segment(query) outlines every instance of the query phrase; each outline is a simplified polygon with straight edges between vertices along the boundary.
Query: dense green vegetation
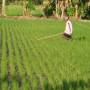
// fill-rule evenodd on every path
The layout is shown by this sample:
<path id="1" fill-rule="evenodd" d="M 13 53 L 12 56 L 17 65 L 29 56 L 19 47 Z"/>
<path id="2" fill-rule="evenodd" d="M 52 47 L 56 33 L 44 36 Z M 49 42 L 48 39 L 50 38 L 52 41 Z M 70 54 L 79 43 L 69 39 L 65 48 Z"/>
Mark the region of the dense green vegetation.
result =
<path id="1" fill-rule="evenodd" d="M 5 16 L 7 15 L 11 16 L 9 15 L 13 16 L 17 15 L 18 16 L 22 15 L 26 16 L 30 16 L 33 14 L 31 13 L 33 9 L 34 10 L 35 10 L 36 13 L 35 7 L 41 6 L 40 11 L 39 10 L 37 14 L 34 14 L 34 16 L 39 16 L 39 17 L 43 16 L 50 17 L 48 16 L 53 16 L 59 18 L 64 19 L 64 17 L 68 15 L 68 16 L 81 19 L 90 19 L 90 0 L 1 0 L 0 3 L 0 16 Z M 10 8 L 8 9 L 7 7 L 12 4 L 13 6 Z M 10 10 L 15 14 L 13 14 L 7 11 L 11 11 L 9 10 L 12 9 Z M 22 5 L 22 9 L 21 7 Z"/>
<path id="2" fill-rule="evenodd" d="M 49 20 L 16 20 L 4 19 L 0 19 L 0 90 L 90 90 L 90 40 L 90 26 L 90 22 L 72 21 L 73 23 L 74 30 L 73 39 L 71 40 L 66 40 L 61 36 L 57 36 L 49 39 L 43 40 L 37 40 L 38 38 L 58 33 L 63 31 L 64 29 L 64 23 L 63 21 L 55 20 L 47 19 Z"/>

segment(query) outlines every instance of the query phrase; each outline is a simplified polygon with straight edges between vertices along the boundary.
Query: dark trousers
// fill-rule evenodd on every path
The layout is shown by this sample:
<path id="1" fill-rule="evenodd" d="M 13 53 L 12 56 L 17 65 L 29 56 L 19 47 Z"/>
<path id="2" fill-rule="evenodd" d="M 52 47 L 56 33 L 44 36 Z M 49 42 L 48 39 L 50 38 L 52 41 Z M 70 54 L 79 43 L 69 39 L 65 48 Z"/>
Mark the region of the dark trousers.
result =
<path id="1" fill-rule="evenodd" d="M 73 37 L 71 35 L 64 33 L 63 36 L 68 39 L 71 39 Z"/>

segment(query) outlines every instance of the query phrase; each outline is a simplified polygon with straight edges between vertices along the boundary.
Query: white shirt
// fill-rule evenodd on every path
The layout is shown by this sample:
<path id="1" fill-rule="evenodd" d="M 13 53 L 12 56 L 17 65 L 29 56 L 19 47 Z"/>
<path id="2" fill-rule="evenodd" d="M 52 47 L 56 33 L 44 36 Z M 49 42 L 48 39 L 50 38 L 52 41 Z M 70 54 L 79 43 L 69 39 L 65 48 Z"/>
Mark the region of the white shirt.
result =
<path id="1" fill-rule="evenodd" d="M 68 20 L 66 23 L 66 27 L 64 33 L 68 34 L 69 35 L 73 34 L 72 33 L 72 25 L 71 21 Z"/>

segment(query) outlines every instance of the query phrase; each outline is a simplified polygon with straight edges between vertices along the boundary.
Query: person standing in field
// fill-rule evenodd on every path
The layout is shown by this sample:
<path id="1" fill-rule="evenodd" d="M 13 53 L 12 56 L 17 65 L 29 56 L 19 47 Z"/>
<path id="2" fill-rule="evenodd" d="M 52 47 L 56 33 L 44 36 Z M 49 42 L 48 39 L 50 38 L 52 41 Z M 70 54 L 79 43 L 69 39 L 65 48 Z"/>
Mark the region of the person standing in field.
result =
<path id="1" fill-rule="evenodd" d="M 65 17 L 66 24 L 65 31 L 61 34 L 67 39 L 71 39 L 72 37 L 72 31 L 73 31 L 72 27 L 72 23 L 69 18 L 70 17 Z"/>

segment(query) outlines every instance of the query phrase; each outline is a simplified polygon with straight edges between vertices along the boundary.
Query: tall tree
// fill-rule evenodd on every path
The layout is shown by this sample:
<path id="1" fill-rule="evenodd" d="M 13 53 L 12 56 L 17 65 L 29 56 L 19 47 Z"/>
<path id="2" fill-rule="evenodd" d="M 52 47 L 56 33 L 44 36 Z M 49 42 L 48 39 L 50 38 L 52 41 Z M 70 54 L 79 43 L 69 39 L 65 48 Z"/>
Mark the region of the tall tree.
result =
<path id="1" fill-rule="evenodd" d="M 26 16 L 28 11 L 28 1 L 27 0 L 23 0 L 23 15 Z"/>
<path id="2" fill-rule="evenodd" d="M 0 15 L 1 17 L 2 9 L 2 1 L 0 0 Z"/>
<path id="3" fill-rule="evenodd" d="M 55 9 L 56 15 L 57 18 L 58 16 L 58 0 L 55 0 L 55 5 L 56 11 Z"/>
<path id="4" fill-rule="evenodd" d="M 2 16 L 5 16 L 6 15 L 5 10 L 5 0 L 2 0 Z"/>
<path id="5" fill-rule="evenodd" d="M 61 0 L 60 9 L 61 7 L 61 19 L 63 19 L 65 15 L 65 7 L 66 9 L 65 4 L 65 0 Z"/>

